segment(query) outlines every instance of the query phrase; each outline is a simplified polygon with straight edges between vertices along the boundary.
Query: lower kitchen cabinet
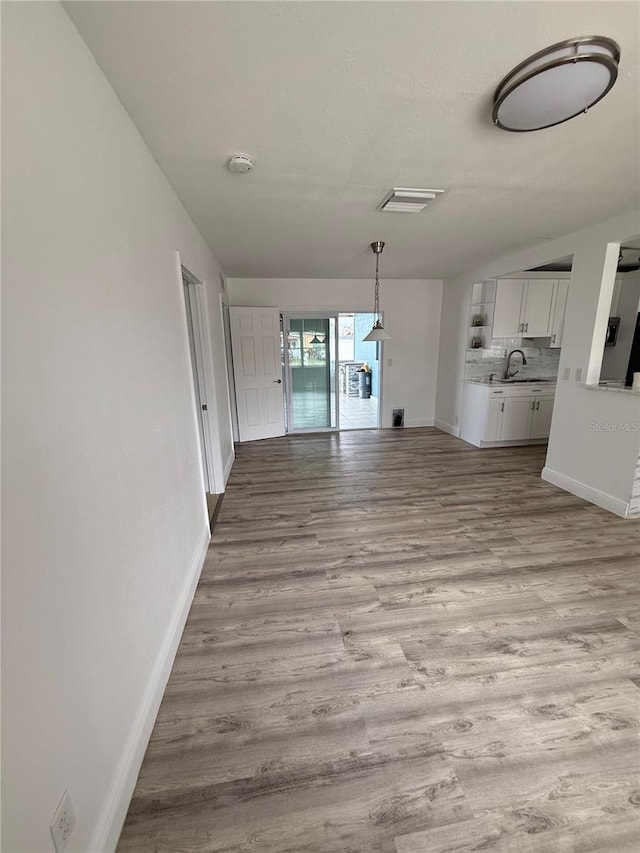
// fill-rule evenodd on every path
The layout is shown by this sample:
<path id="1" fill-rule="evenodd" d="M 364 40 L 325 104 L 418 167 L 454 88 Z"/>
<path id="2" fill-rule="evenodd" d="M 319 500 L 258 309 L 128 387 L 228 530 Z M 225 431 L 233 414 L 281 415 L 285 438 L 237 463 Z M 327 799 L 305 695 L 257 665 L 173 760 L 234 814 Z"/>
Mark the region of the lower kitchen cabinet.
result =
<path id="1" fill-rule="evenodd" d="M 499 436 L 497 440 L 524 440 L 531 437 L 531 431 L 532 409 L 533 402 L 529 397 L 517 398 L 513 398 L 507 397 L 504 402 L 502 420 Z"/>
<path id="2" fill-rule="evenodd" d="M 465 386 L 461 424 L 461 438 L 479 447 L 535 442 L 549 438 L 555 390 L 555 384 L 548 383 L 505 386 L 492 386 L 467 382 Z"/>
<path id="3" fill-rule="evenodd" d="M 548 438 L 550 432 L 554 401 L 554 397 L 542 397 L 536 400 L 532 415 L 531 439 L 543 439 Z"/>

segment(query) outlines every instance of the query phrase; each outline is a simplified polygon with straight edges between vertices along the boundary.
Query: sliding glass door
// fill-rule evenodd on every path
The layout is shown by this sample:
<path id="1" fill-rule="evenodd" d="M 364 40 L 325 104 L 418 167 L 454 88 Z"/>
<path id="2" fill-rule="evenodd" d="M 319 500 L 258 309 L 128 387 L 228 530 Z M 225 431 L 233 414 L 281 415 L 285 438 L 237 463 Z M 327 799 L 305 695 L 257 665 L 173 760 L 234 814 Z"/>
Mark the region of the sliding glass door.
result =
<path id="1" fill-rule="evenodd" d="M 337 314 L 283 314 L 283 360 L 285 369 L 287 410 L 287 432 L 334 430 L 338 428 L 337 363 Z"/>

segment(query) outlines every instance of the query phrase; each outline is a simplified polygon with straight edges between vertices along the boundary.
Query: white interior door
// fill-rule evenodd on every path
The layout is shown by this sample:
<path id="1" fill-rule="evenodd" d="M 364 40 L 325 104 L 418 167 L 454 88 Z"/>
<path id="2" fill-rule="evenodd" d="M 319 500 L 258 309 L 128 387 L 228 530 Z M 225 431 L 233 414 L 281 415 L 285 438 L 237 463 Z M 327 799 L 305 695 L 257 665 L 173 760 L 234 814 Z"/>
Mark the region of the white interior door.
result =
<path id="1" fill-rule="evenodd" d="M 231 332 L 235 388 L 237 404 L 239 438 L 241 442 L 285 435 L 284 402 L 280 348 L 280 311 L 274 308 L 230 307 Z"/>
<path id="2" fill-rule="evenodd" d="M 200 301 L 201 295 L 201 286 L 189 277 L 183 269 L 183 288 L 185 303 L 188 335 L 195 395 L 197 424 L 200 441 L 202 467 L 206 493 L 217 494 L 216 482 L 210 433 L 209 410 L 205 377 L 205 361 L 203 349 L 202 306 Z"/>

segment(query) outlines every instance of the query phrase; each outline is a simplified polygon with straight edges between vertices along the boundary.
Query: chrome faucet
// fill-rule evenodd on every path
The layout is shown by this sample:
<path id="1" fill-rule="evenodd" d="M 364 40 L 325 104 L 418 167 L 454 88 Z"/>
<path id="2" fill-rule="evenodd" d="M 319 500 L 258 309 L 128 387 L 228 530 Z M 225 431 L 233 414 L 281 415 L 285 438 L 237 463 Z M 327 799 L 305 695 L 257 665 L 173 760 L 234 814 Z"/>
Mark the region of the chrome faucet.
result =
<path id="1" fill-rule="evenodd" d="M 502 378 L 506 380 L 514 376 L 519 372 L 516 370 L 512 373 L 510 373 L 510 362 L 513 355 L 519 353 L 522 357 L 522 364 L 523 366 L 527 364 L 527 361 L 523 351 L 519 349 L 513 349 L 508 355 L 505 370 Z"/>

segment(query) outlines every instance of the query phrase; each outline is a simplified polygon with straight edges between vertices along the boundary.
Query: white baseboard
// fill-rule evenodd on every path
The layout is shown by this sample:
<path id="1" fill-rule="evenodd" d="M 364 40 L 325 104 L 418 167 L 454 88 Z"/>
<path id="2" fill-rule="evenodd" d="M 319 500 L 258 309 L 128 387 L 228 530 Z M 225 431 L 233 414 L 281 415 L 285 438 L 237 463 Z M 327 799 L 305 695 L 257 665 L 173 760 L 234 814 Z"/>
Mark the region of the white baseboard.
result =
<path id="1" fill-rule="evenodd" d="M 434 421 L 434 426 L 440 430 L 456 437 L 460 437 L 460 427 L 454 426 L 448 423 L 436 418 Z"/>
<path id="2" fill-rule="evenodd" d="M 96 853 L 110 853 L 115 850 L 129 806 L 144 756 L 157 715 L 204 563 L 211 535 L 208 526 L 202 532 L 184 587 L 175 608 L 163 642 L 158 654 L 141 703 L 122 754 L 94 835 L 90 849 Z"/>
<path id="3" fill-rule="evenodd" d="M 430 427 L 434 426 L 434 422 L 433 418 L 423 418 L 421 419 L 405 419 L 404 428 L 424 427 Z"/>
<path id="4" fill-rule="evenodd" d="M 225 487 L 235 460 L 235 455 L 233 447 L 232 448 L 228 458 L 224 466 L 224 483 Z"/>
<path id="5" fill-rule="evenodd" d="M 607 493 L 546 467 L 544 467 L 541 475 L 542 479 L 589 502 L 601 507 L 623 518 L 628 518 L 629 504 Z"/>

